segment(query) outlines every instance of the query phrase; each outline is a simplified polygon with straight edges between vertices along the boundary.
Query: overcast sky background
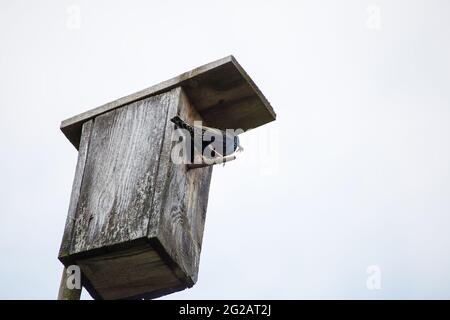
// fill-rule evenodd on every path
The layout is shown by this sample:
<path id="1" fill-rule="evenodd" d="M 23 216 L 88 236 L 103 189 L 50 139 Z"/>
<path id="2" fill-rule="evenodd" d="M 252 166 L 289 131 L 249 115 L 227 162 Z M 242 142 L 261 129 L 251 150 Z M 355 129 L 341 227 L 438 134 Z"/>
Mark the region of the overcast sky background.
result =
<path id="1" fill-rule="evenodd" d="M 58 129 L 61 120 L 165 80 L 203 64 L 233 54 L 272 104 L 278 116 L 277 121 L 242 135 L 245 150 L 236 162 L 214 168 L 203 245 L 198 283 L 194 288 L 165 297 L 182 299 L 249 298 L 255 299 L 356 298 L 450 298 L 450 1 L 385 1 L 153 1 L 11 1 L 0 0 L 0 299 L 56 299 L 62 267 L 57 257 L 66 217 L 77 156 L 77 152 Z M 376 265 L 381 273 L 381 290 L 371 290 L 366 286 L 368 266 Z M 80 13 L 79 26 L 76 20 L 77 9 Z"/>

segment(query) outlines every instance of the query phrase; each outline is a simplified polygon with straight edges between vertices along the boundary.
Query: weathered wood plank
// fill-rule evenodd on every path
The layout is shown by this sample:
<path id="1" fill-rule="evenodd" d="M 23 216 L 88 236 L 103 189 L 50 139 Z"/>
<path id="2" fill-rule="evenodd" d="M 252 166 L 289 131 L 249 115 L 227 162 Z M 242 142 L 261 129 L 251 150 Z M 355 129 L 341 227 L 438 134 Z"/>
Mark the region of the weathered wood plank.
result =
<path id="1" fill-rule="evenodd" d="M 146 236 L 153 196 L 155 178 L 157 173 L 168 108 L 171 102 L 171 93 L 154 96 L 102 115 L 95 118 L 90 147 L 85 169 L 76 219 L 71 254 L 73 254 L 129 241 Z"/>
<path id="2" fill-rule="evenodd" d="M 160 175 L 158 184 L 160 188 L 154 202 L 154 210 L 160 213 L 158 222 L 153 224 L 157 229 L 157 237 L 169 255 L 188 277 L 187 281 L 192 285 L 197 281 L 198 270 L 200 258 L 201 246 L 207 206 L 209 187 L 212 171 L 212 166 L 188 171 L 185 164 L 175 164 L 171 161 L 163 161 L 159 169 Z M 169 111 L 169 117 L 179 114 L 181 118 L 192 123 L 196 120 L 202 119 L 184 92 L 180 89 L 180 100 L 177 110 L 172 107 Z M 175 127 L 170 122 L 166 131 L 166 136 L 174 134 Z M 169 146 L 166 139 L 163 154 L 168 154 Z M 150 236 L 154 236 L 154 228 L 150 228 Z"/>
<path id="3" fill-rule="evenodd" d="M 77 149 L 79 145 L 81 129 L 83 123 L 100 115 L 142 99 L 165 92 L 177 87 L 182 87 L 197 110 L 203 118 L 208 120 L 212 126 L 224 129 L 228 128 L 248 130 L 274 120 L 277 116 L 270 104 L 249 76 L 232 55 L 207 64 L 146 89 L 124 97 L 63 121 L 60 129 Z M 218 113 L 221 117 L 215 117 Z"/>
<path id="4" fill-rule="evenodd" d="M 79 198 L 86 161 L 88 155 L 89 145 L 91 135 L 93 126 L 93 120 L 84 123 L 82 131 L 80 146 L 78 154 L 78 159 L 75 172 L 68 212 L 62 241 L 59 253 L 59 258 L 63 259 L 70 253 L 70 249 L 72 236 L 75 220 L 77 207 L 79 202 Z"/>
<path id="5" fill-rule="evenodd" d="M 186 286 L 168 266 L 157 251 L 147 244 L 141 244 L 126 250 L 117 251 L 90 258 L 79 260 L 77 262 L 85 276 L 89 279 L 95 279 L 95 294 L 97 298 L 106 299 L 119 299 L 130 298 L 141 295 L 144 292 L 151 293 L 170 288 L 172 292 L 184 289 Z"/>
<path id="6" fill-rule="evenodd" d="M 171 152 L 173 144 L 172 141 L 173 129 L 173 122 L 167 121 L 179 113 L 180 98 L 182 89 L 179 87 L 172 90 L 173 94 L 171 95 L 172 99 L 169 105 L 165 122 L 164 135 L 160 156 L 160 160 L 155 185 L 155 190 L 152 203 L 152 211 L 159 214 L 152 214 L 149 220 L 147 238 L 153 238 L 157 237 L 160 218 L 160 214 L 163 203 L 163 199 L 167 192 L 167 187 L 166 181 L 168 177 L 171 160 Z"/>

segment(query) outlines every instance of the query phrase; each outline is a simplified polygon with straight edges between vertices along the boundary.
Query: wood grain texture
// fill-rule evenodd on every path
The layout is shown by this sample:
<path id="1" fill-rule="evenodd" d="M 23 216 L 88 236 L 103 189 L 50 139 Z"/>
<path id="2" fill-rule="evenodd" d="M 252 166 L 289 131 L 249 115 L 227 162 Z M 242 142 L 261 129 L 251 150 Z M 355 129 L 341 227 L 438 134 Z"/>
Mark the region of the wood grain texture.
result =
<path id="1" fill-rule="evenodd" d="M 223 129 L 239 129 L 248 130 L 259 126 L 276 119 L 276 115 L 271 105 L 249 76 L 232 55 L 226 57 L 184 73 L 176 77 L 135 93 L 116 100 L 65 120 L 61 124 L 61 129 L 73 145 L 78 149 L 81 132 L 81 127 L 83 123 L 100 115 L 142 99 L 169 91 L 177 87 L 182 87 L 202 118 L 209 122 L 211 126 Z"/>
<path id="2" fill-rule="evenodd" d="M 175 164 L 171 161 L 162 161 L 159 171 L 158 183 L 160 187 L 155 195 L 154 210 L 159 213 L 157 222 L 153 221 L 152 225 L 157 227 L 157 237 L 169 255 L 180 267 L 187 277 L 187 281 L 193 285 L 197 280 L 204 226 L 207 207 L 209 188 L 212 172 L 212 167 L 208 167 L 190 170 L 183 164 Z M 192 123 L 196 120 L 203 120 L 181 89 L 179 104 L 176 109 L 174 107 L 169 110 L 169 119 L 177 113 L 188 122 Z M 171 154 L 166 151 L 174 145 L 171 141 L 165 140 L 162 154 Z M 167 136 L 174 134 L 175 126 L 169 122 L 166 131 Z M 149 229 L 149 237 L 155 236 L 155 227 Z"/>
<path id="3" fill-rule="evenodd" d="M 75 221 L 76 214 L 82 182 L 83 175 L 84 171 L 89 148 L 89 144 L 93 126 L 93 119 L 83 124 L 80 146 L 78 154 L 78 158 L 72 189 L 67 217 L 62 241 L 59 253 L 59 258 L 63 259 L 69 255 L 73 229 Z"/>
<path id="4" fill-rule="evenodd" d="M 158 169 L 161 146 L 163 139 L 168 107 L 176 97 L 172 93 L 152 97 L 99 116 L 95 120 L 92 132 L 91 141 L 85 169 L 75 223 L 71 254 L 73 254 L 129 241 L 146 236 L 154 189 L 155 178 Z"/>

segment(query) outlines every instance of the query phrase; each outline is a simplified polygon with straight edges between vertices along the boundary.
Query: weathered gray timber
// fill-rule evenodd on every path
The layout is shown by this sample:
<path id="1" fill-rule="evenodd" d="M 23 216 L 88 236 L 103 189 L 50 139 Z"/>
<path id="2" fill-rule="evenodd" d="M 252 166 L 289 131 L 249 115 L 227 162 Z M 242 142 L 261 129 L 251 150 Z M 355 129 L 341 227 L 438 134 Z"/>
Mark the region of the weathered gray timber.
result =
<path id="1" fill-rule="evenodd" d="M 175 125 L 169 120 L 177 115 L 189 123 L 200 120 L 206 125 L 223 128 L 255 127 L 276 119 L 273 111 L 268 103 L 233 57 L 228 57 L 199 68 L 169 81 L 64 121 L 61 126 L 62 130 L 79 151 L 66 224 L 59 254 L 59 258 L 66 267 L 72 264 L 78 265 L 82 273 L 82 284 L 95 299 L 107 299 L 153 298 L 190 287 L 197 281 L 212 170 L 212 166 L 177 164 L 172 161 L 171 155 L 174 145 Z"/>
<path id="2" fill-rule="evenodd" d="M 93 119 L 83 124 L 80 146 L 78 154 L 78 160 L 75 172 L 74 180 L 72 185 L 72 189 L 67 218 L 61 246 L 59 255 L 60 259 L 63 259 L 70 254 L 70 249 L 72 233 L 76 216 L 76 212 L 79 200 L 81 185 L 88 153 L 88 149 L 93 123 Z"/>

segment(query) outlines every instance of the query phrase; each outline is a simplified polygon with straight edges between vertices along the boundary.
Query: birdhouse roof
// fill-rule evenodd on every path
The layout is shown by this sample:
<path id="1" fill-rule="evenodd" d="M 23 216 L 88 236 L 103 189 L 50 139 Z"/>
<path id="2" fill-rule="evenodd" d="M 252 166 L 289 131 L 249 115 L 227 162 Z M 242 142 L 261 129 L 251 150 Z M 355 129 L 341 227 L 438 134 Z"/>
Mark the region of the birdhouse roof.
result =
<path id="1" fill-rule="evenodd" d="M 166 81 L 85 112 L 65 120 L 61 124 L 61 130 L 74 146 L 78 149 L 83 123 L 97 116 L 139 100 L 168 91 L 180 85 L 184 90 L 193 104 L 208 126 L 223 129 L 239 129 L 248 130 L 263 125 L 276 119 L 276 115 L 270 104 L 249 76 L 239 64 L 232 55 L 199 67 Z"/>

